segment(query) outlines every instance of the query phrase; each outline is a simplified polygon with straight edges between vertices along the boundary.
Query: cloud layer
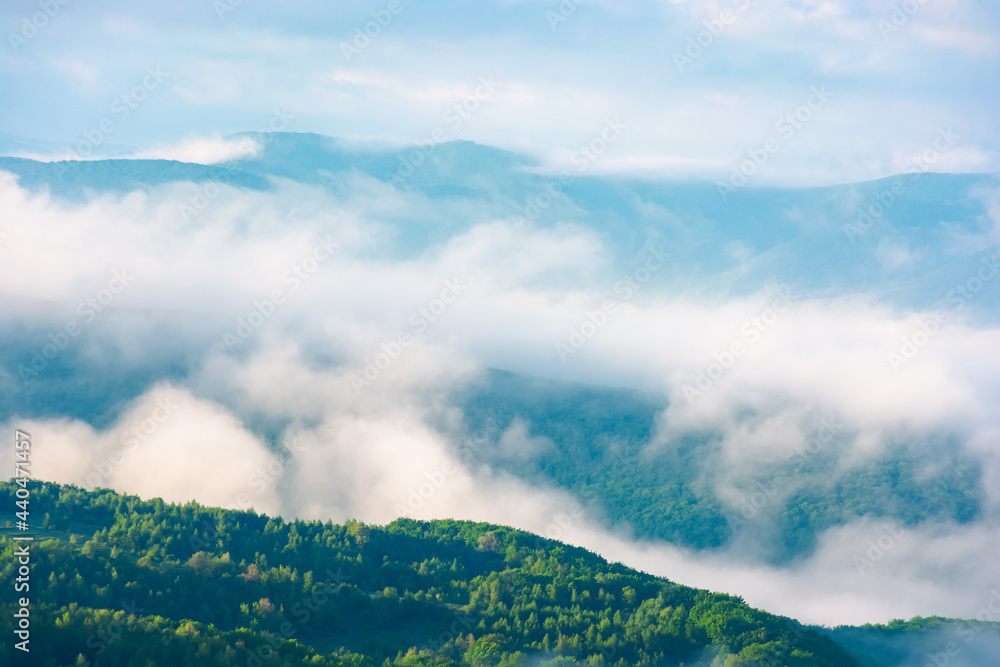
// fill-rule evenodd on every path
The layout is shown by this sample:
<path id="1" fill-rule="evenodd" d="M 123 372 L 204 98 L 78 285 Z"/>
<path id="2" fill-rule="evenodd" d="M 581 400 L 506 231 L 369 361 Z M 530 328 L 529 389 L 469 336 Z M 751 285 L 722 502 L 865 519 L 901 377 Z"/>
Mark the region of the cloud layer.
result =
<path id="1" fill-rule="evenodd" d="M 20 189 L 12 176 L 0 173 L 0 205 L 8 214 L 0 256 L 0 294 L 7 323 L 24 322 L 30 344 L 6 365 L 8 388 L 46 380 L 55 362 L 33 368 L 32 351 L 86 360 L 112 374 L 158 359 L 184 359 L 185 368 L 132 396 L 109 427 L 97 429 L 81 421 L 8 415 L 7 426 L 32 432 L 34 471 L 40 478 L 138 493 L 307 518 L 385 522 L 397 516 L 468 518 L 510 524 L 579 544 L 676 581 L 741 594 L 754 605 L 819 623 L 860 623 L 916 614 L 975 616 L 1000 578 L 995 559 L 1000 463 L 995 399 L 1000 393 L 1000 330 L 975 326 L 957 315 L 928 334 L 931 313 L 905 311 L 869 297 L 816 300 L 797 298 L 795 286 L 778 285 L 740 299 L 688 294 L 659 279 L 662 263 L 654 243 L 622 264 L 606 238 L 574 224 L 540 228 L 485 220 L 410 259 L 393 253 L 393 212 L 427 206 L 421 195 L 396 192 L 370 181 L 347 196 L 283 181 L 271 193 L 222 188 L 199 215 L 186 221 L 180 209 L 199 189 L 183 183 L 75 204 Z M 581 503 L 558 489 L 519 480 L 474 463 L 468 448 L 497 441 L 507 457 L 524 456 L 549 445 L 521 422 L 502 433 L 467 434 L 452 394 L 488 368 L 649 391 L 669 400 L 650 447 L 668 447 L 684 434 L 713 429 L 721 433 L 722 468 L 712 473 L 718 495 L 735 503 L 733 479 L 804 448 L 823 418 L 839 424 L 843 466 L 862 466 L 893 440 L 935 432 L 951 433 L 982 463 L 987 501 L 980 521 L 969 525 L 925 524 L 899 535 L 868 518 L 828 530 L 814 555 L 783 568 L 763 567 L 735 548 L 706 556 L 659 543 L 633 543 L 626 534 L 608 534 Z M 270 443 L 258 424 L 280 424 L 278 440 Z M 890 542 L 876 560 L 867 551 L 880 540 Z M 894 369 L 887 356 L 895 351 L 907 358 Z M 909 356 L 900 351 L 907 341 L 922 341 Z"/>

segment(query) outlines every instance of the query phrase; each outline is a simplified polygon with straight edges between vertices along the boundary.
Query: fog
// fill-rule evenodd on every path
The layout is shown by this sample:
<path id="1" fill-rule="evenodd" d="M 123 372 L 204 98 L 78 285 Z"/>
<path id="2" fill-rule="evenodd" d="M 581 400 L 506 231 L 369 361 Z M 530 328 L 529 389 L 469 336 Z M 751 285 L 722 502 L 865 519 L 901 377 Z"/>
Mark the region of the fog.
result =
<path id="1" fill-rule="evenodd" d="M 74 204 L 22 190 L 10 174 L 0 174 L 0 207 L 6 212 L 0 249 L 0 295 L 6 332 L 17 322 L 34 342 L 25 347 L 7 341 L 5 390 L 45 381 L 57 358 L 71 353 L 115 376 L 127 368 L 178 355 L 186 365 L 127 399 L 106 428 L 68 417 L 44 418 L 25 412 L 4 415 L 5 428 L 31 432 L 33 473 L 41 479 L 228 507 L 246 507 L 281 516 L 385 523 L 396 517 L 460 518 L 509 524 L 592 549 L 607 557 L 684 584 L 741 594 L 750 604 L 816 624 L 857 624 L 922 614 L 975 618 L 1000 583 L 998 508 L 1000 413 L 1000 330 L 977 325 L 958 308 L 942 321 L 938 313 L 910 311 L 871 294 L 818 299 L 782 283 L 739 298 L 679 290 L 658 267 L 689 270 L 655 239 L 623 264 L 608 238 L 580 225 L 523 226 L 476 211 L 474 224 L 416 253 L 399 253 L 397 215 L 427 205 L 420 197 L 371 184 L 353 196 L 281 181 L 268 193 L 223 187 L 199 216 L 186 221 L 180 208 L 197 189 L 184 183 Z M 843 467 L 862 466 L 894 442 L 947 432 L 983 467 L 984 511 L 974 524 L 928 523 L 904 530 L 866 518 L 824 531 L 814 554 L 780 567 L 762 565 L 738 547 L 703 554 L 605 529 L 593 513 L 565 492 L 473 463 L 469 443 L 497 442 L 505 457 L 524 457 L 552 445 L 521 421 L 502 433 L 467 434 L 453 394 L 490 368 L 651 392 L 667 402 L 648 448 L 670 448 L 682 435 L 711 429 L 722 434 L 720 467 L 709 474 L 717 494 L 737 510 L 736 482 L 802 451 L 824 424 L 834 424 Z M 284 425 L 276 442 L 252 426 L 259 422 Z M 456 216 L 476 205 L 447 201 L 441 209 Z M 924 341 L 895 365 L 905 340 Z"/>

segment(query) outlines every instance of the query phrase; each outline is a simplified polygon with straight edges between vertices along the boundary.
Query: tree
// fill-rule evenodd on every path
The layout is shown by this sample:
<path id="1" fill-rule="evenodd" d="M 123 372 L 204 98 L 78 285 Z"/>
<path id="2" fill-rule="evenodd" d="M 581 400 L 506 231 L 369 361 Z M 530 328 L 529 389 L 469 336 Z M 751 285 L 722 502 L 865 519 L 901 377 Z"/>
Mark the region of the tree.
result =
<path id="1" fill-rule="evenodd" d="M 500 542 L 493 531 L 490 531 L 483 534 L 478 541 L 478 547 L 480 551 L 499 552 L 500 548 Z"/>
<path id="2" fill-rule="evenodd" d="M 500 661 L 502 657 L 502 652 L 500 647 L 496 642 L 479 640 L 473 643 L 466 652 L 463 658 L 464 662 L 471 667 L 495 667 Z"/>

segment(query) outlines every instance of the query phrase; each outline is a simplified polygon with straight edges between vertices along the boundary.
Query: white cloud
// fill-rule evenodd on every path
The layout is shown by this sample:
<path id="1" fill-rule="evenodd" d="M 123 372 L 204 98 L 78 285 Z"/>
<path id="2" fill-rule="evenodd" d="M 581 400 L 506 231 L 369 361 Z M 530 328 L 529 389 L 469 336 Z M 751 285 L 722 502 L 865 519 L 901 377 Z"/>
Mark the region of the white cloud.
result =
<path id="1" fill-rule="evenodd" d="M 597 551 L 610 560 L 618 560 L 681 583 L 742 596 L 750 605 L 810 623 L 830 626 L 936 615 L 974 619 L 990 600 L 992 591 L 1000 580 L 1000 568 L 992 554 L 1000 533 L 996 526 L 978 524 L 969 526 L 931 525 L 899 531 L 899 527 L 874 520 L 862 520 L 823 532 L 815 555 L 782 568 L 743 564 L 737 549 L 719 554 L 695 553 L 660 544 L 635 544 L 587 531 L 574 531 L 574 541 Z"/>
<path id="2" fill-rule="evenodd" d="M 85 357 L 106 346 L 121 352 L 117 364 L 145 362 L 157 352 L 137 345 L 139 331 L 185 351 L 190 367 L 184 386 L 162 385 L 133 400 L 120 420 L 102 432 L 76 421 L 29 420 L 8 424 L 31 431 L 38 477 L 76 482 L 119 447 L 127 430 L 151 417 L 158 400 L 170 398 L 179 407 L 109 473 L 112 486 L 123 491 L 233 506 L 249 484 L 254 507 L 291 516 L 388 521 L 404 506 L 420 518 L 455 517 L 501 522 L 562 537 L 680 582 L 739 593 L 756 605 L 822 622 L 860 622 L 916 613 L 962 614 L 997 574 L 988 551 L 998 499 L 990 496 L 983 521 L 967 526 L 937 525 L 916 529 L 862 578 L 851 559 L 876 526 L 862 520 L 827 532 L 815 556 L 785 568 L 763 567 L 737 551 L 709 556 L 608 535 L 585 521 L 567 495 L 475 467 L 462 453 L 461 417 L 447 396 L 487 367 L 652 391 L 672 400 L 660 421 L 659 442 L 707 427 L 720 433 L 724 464 L 736 469 L 776 460 L 801 445 L 815 417 L 833 415 L 842 422 L 860 461 L 893 435 L 947 430 L 966 441 L 992 481 L 998 475 L 996 395 L 1000 394 L 1000 330 L 949 320 L 909 364 L 895 372 L 885 358 L 929 316 L 857 299 L 795 301 L 772 322 L 764 314 L 775 300 L 771 291 L 739 298 L 691 297 L 650 285 L 628 300 L 613 292 L 622 268 L 598 233 L 570 225 L 535 230 L 501 222 L 475 224 L 420 253 L 399 254 L 390 224 L 404 210 L 415 220 L 435 220 L 422 196 L 397 193 L 367 180 L 354 184 L 340 198 L 317 188 L 279 182 L 275 192 L 247 192 L 224 187 L 201 214 L 186 222 L 178 211 L 193 189 L 182 183 L 76 205 L 25 192 L 8 176 L 0 178 L 0 206 L 9 214 L 8 239 L 0 248 L 0 289 L 8 314 L 46 333 L 80 317 L 76 305 L 105 287 L 112 271 L 128 266 L 137 278 L 111 305 L 115 319 L 95 319 L 76 344 Z M 612 297 L 622 301 L 613 317 L 564 364 L 554 348 L 596 308 Z M 283 462 L 242 424 L 252 416 L 292 424 L 282 444 L 291 457 Z M 747 349 L 692 402 L 683 392 L 736 341 Z M 511 458 L 546 446 L 519 426 L 497 436 Z M 340 245 L 299 283 L 287 278 L 328 234 Z M 222 338 L 255 311 L 268 313 L 233 353 Z M 490 220 L 465 202 L 435 201 L 435 215 Z M 755 318 L 769 321 L 752 341 L 743 328 Z M 460 284 L 456 299 L 444 304 L 446 281 Z M 259 306 L 278 288 L 285 298 L 274 308 Z M 731 478 L 722 469 L 713 481 L 724 495 Z M 273 468 L 265 483 L 248 482 L 256 470 Z M 413 341 L 390 352 L 402 333 Z M 965 563 L 972 569 L 964 582 L 956 574 Z"/>
<path id="3" fill-rule="evenodd" d="M 181 162 L 211 165 L 230 161 L 256 158 L 261 150 L 259 143 L 249 137 L 225 138 L 192 138 L 173 145 L 156 147 L 125 156 L 129 159 L 154 159 L 173 160 Z"/>
<path id="4" fill-rule="evenodd" d="M 80 421 L 16 420 L 16 427 L 29 433 L 32 439 L 32 475 L 38 478 L 91 488 L 108 487 L 147 498 L 161 497 L 170 502 L 182 503 L 195 500 L 205 504 L 235 507 L 240 494 L 248 493 L 254 472 L 267 468 L 274 458 L 256 438 L 246 431 L 238 419 L 216 404 L 195 398 L 188 391 L 168 385 L 159 385 L 136 399 L 115 425 L 104 431 L 97 431 Z M 258 510 L 276 512 L 281 509 L 271 488 L 256 499 Z"/>

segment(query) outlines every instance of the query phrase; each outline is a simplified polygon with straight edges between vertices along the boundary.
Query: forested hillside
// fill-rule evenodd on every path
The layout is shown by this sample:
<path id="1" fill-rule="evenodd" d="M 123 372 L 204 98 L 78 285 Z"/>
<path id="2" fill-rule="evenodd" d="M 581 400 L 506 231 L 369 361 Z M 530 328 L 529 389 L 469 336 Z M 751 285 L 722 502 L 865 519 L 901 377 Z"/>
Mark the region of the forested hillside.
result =
<path id="1" fill-rule="evenodd" d="M 595 554 L 510 528 L 470 522 L 398 520 L 383 528 L 356 523 L 287 522 L 258 514 L 144 500 L 107 491 L 91 492 L 68 486 L 41 483 L 32 489 L 32 519 L 41 529 L 33 546 L 31 581 L 33 665 L 155 665 L 461 665 L 479 666 L 555 664 L 624 665 L 857 665 L 835 642 L 790 620 L 751 608 L 738 598 L 686 587 L 607 562 Z M 16 567 L 9 528 L 2 539 L 2 580 L 9 586 Z M 4 507 L 14 507 L 14 484 L 0 484 Z M 14 649 L 9 641 L 0 646 L 0 662 L 11 665 Z M 11 636 L 12 609 L 4 609 L 0 623 L 4 635 Z"/>
<path id="2" fill-rule="evenodd" d="M 637 391 L 561 382 L 493 370 L 480 381 L 462 388 L 461 403 L 469 432 L 476 434 L 459 453 L 476 465 L 487 465 L 540 485 L 553 485 L 574 491 L 586 504 L 589 512 L 610 527 L 627 526 L 637 538 L 665 540 L 699 550 L 723 546 L 739 535 L 744 544 L 751 542 L 770 562 L 781 563 L 812 552 L 822 531 L 865 516 L 892 518 L 908 528 L 926 521 L 972 522 L 979 517 L 983 496 L 980 466 L 953 438 L 936 436 L 889 443 L 884 452 L 858 465 L 844 462 L 851 456 L 851 432 L 837 433 L 830 445 L 792 460 L 734 470 L 726 462 L 720 446 L 722 433 L 709 431 L 690 435 L 653 447 L 657 415 L 667 408 L 667 402 Z M 546 443 L 511 457 L 497 442 L 516 420 L 523 424 L 527 435 Z M 719 498 L 718 489 L 723 483 L 733 486 L 743 501 L 729 506 Z M 763 492 L 766 501 L 751 505 L 750 499 Z"/>

